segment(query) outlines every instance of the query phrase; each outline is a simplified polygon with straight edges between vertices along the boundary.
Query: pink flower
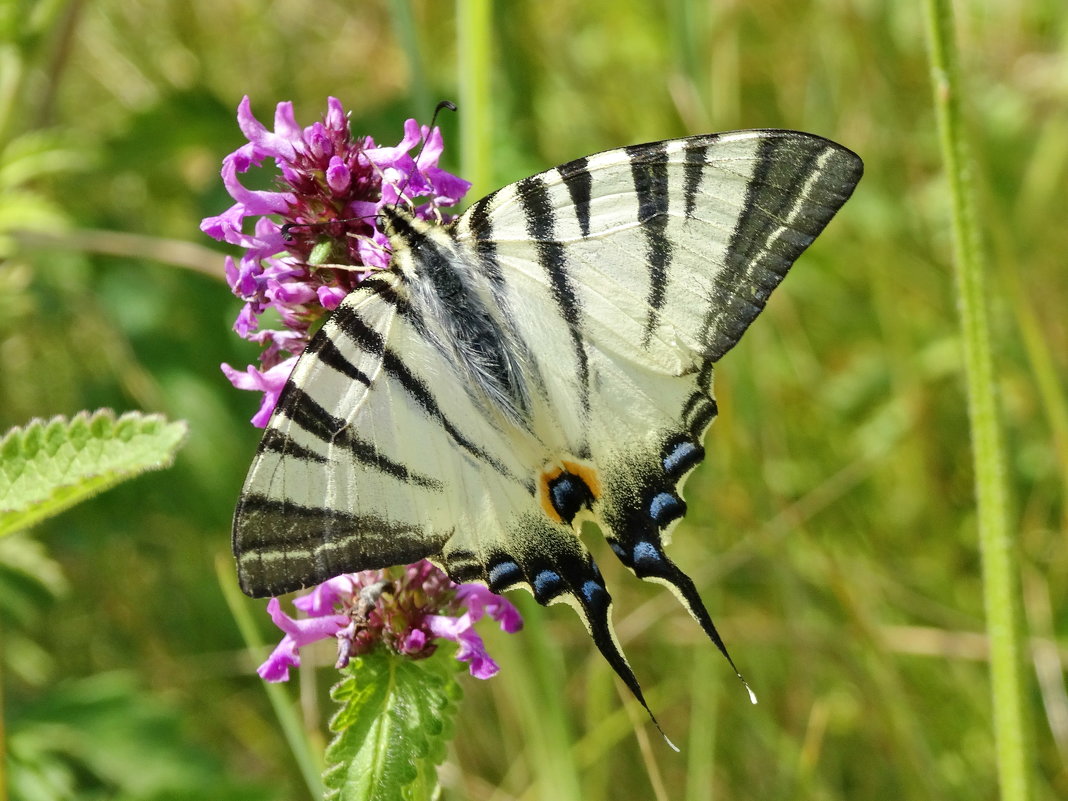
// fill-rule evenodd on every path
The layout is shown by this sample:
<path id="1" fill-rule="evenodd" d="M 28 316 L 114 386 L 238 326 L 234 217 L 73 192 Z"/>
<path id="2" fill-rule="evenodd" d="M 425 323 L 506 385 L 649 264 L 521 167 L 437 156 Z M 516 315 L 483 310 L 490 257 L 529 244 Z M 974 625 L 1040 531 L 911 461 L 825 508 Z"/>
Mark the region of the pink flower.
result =
<path id="1" fill-rule="evenodd" d="M 458 643 L 457 660 L 468 663 L 471 676 L 488 679 L 499 671 L 473 624 L 486 615 L 501 623 L 502 629 L 510 633 L 520 630 L 523 622 L 513 604 L 478 584 L 455 585 L 444 573 L 425 560 L 393 571 L 377 570 L 339 576 L 324 583 L 294 601 L 294 606 L 308 616 L 297 620 L 282 612 L 277 598 L 268 602 L 268 612 L 285 636 L 257 672 L 265 680 L 274 682 L 288 680 L 290 668 L 300 666 L 299 647 L 334 636 L 338 644 L 338 668 L 344 667 L 351 657 L 382 647 L 413 659 L 425 658 L 436 652 L 438 638 Z"/>
<path id="2" fill-rule="evenodd" d="M 429 616 L 428 621 L 431 632 L 436 636 L 456 642 L 460 647 L 456 656 L 457 660 L 468 663 L 471 676 L 482 679 L 492 678 L 499 671 L 499 667 L 486 651 L 482 640 L 474 630 L 472 616 L 469 612 L 457 618 L 435 615 Z"/>
<path id="3" fill-rule="evenodd" d="M 347 616 L 339 614 L 333 614 L 301 619 L 294 619 L 282 612 L 277 598 L 272 598 L 268 603 L 267 610 L 273 622 L 286 634 L 270 656 L 257 671 L 264 680 L 275 682 L 288 680 L 290 667 L 299 667 L 299 648 L 312 642 L 335 635 L 349 623 Z"/>
<path id="4" fill-rule="evenodd" d="M 460 585 L 457 590 L 456 599 L 467 606 L 474 621 L 481 619 L 485 614 L 489 614 L 491 618 L 500 623 L 502 630 L 508 633 L 514 633 L 522 629 L 522 619 L 514 605 L 502 597 L 493 593 L 487 588 L 479 584 L 472 583 Z"/>
<path id="5" fill-rule="evenodd" d="M 223 372 L 236 388 L 264 392 L 260 407 L 252 419 L 253 424 L 259 427 L 265 427 L 297 359 L 293 356 L 262 372 L 251 365 L 247 366 L 246 371 L 242 373 L 224 362 L 221 366 Z"/>
<path id="6" fill-rule="evenodd" d="M 226 278 L 234 294 L 245 302 L 233 328 L 241 337 L 267 345 L 258 369 L 250 366 L 243 374 L 224 364 L 223 370 L 235 386 L 265 393 L 253 423 L 261 428 L 266 425 L 288 373 L 281 375 L 280 365 L 292 365 L 309 342 L 313 326 L 372 271 L 389 268 L 389 241 L 379 227 L 377 214 L 385 205 L 405 203 L 422 219 L 448 220 L 443 210 L 459 202 L 471 184 L 437 166 L 443 147 L 440 130 L 427 128 L 410 119 L 405 123 L 403 140 L 395 147 L 378 147 L 370 137 L 354 137 L 340 100 L 329 98 L 324 119 L 303 129 L 296 123 L 290 102 L 277 103 L 273 132 L 253 116 L 248 96 L 238 106 L 238 125 L 249 141 L 224 159 L 221 173 L 224 186 L 236 203 L 221 214 L 203 219 L 200 229 L 213 238 L 246 249 L 237 264 L 228 256 L 225 264 Z M 251 190 L 238 177 L 269 159 L 280 172 L 278 191 Z M 282 330 L 260 331 L 260 316 L 273 308 L 282 320 Z M 244 231 L 246 217 L 255 219 L 252 234 Z M 417 160 L 410 152 L 423 145 Z"/>

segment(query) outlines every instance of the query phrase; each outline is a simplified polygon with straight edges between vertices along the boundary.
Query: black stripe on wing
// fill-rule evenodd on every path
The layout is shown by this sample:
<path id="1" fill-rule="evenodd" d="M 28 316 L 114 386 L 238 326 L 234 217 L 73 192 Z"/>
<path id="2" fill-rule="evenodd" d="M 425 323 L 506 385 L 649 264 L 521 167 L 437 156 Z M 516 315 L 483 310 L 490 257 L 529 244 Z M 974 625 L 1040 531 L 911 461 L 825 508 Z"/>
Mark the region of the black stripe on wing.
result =
<path id="1" fill-rule="evenodd" d="M 373 274 L 360 283 L 355 292 L 371 292 L 376 295 L 378 299 L 394 307 L 400 314 L 407 315 L 410 311 L 410 305 L 408 299 L 398 290 L 397 283 L 398 278 L 395 273 L 382 272 Z"/>
<path id="2" fill-rule="evenodd" d="M 556 214 L 545 180 L 539 176 L 532 176 L 516 184 L 517 197 L 524 213 L 528 233 L 536 250 L 539 263 L 549 277 L 553 298 L 568 328 L 575 356 L 580 401 L 585 417 L 589 415 L 589 365 L 582 334 L 582 307 L 568 274 L 568 261 L 564 244 L 556 239 Z"/>
<path id="3" fill-rule="evenodd" d="M 254 494 L 242 495 L 235 513 L 233 544 L 242 590 L 252 597 L 274 596 L 323 582 L 340 574 L 410 563 L 438 552 L 451 531 L 432 536 L 419 526 L 390 520 L 374 515 L 360 515 L 324 507 L 306 507 L 281 498 L 268 498 Z"/>
<path id="4" fill-rule="evenodd" d="M 593 178 L 588 168 L 588 158 L 583 157 L 561 165 L 557 169 L 569 192 L 579 224 L 582 237 L 588 237 L 590 232 L 590 224 L 592 189 Z"/>
<path id="5" fill-rule="evenodd" d="M 256 453 L 273 452 L 289 457 L 319 464 L 324 464 L 328 461 L 325 456 L 297 443 L 291 438 L 276 429 L 269 427 L 264 433 Z"/>
<path id="6" fill-rule="evenodd" d="M 332 415 L 299 387 L 289 384 L 285 389 L 277 407 L 290 421 L 326 444 L 346 449 L 360 464 L 386 474 L 400 481 L 439 491 L 444 488 L 439 480 L 418 473 L 384 455 L 369 441 L 359 437 L 348 421 Z"/>
<path id="7" fill-rule="evenodd" d="M 702 144 L 688 142 L 685 148 L 684 183 L 684 210 L 687 218 L 693 218 L 696 207 L 697 195 L 706 164 L 706 157 L 711 137 L 701 137 Z"/>
<path id="8" fill-rule="evenodd" d="M 347 357 L 327 335 L 315 336 L 305 350 L 304 354 L 314 354 L 319 362 L 355 381 L 369 387 L 371 383 L 370 378 Z"/>
<path id="9" fill-rule="evenodd" d="M 489 278 L 495 289 L 503 283 L 503 279 L 497 254 L 497 246 L 494 240 L 490 212 L 491 205 L 497 193 L 494 192 L 478 201 L 464 215 L 474 240 L 474 246 L 484 273 Z"/>
<path id="10" fill-rule="evenodd" d="M 715 399 L 705 391 L 697 391 L 689 398 L 682 411 L 682 419 L 687 431 L 696 439 L 700 439 L 718 414 L 718 408 Z"/>
<path id="11" fill-rule="evenodd" d="M 857 156 L 844 148 L 817 137 L 786 131 L 767 131 L 758 144 L 755 168 L 746 189 L 743 205 L 728 244 L 723 270 L 716 277 L 716 290 L 699 335 L 700 340 L 705 342 L 705 355 L 715 362 L 734 345 L 764 306 L 773 289 L 779 284 L 793 263 L 823 229 L 852 192 L 862 173 L 862 164 Z"/>
<path id="12" fill-rule="evenodd" d="M 624 149 L 630 161 L 633 183 L 638 205 L 638 220 L 646 240 L 646 260 L 649 271 L 649 292 L 647 300 L 649 310 L 643 333 L 642 347 L 647 347 L 659 320 L 660 313 L 665 302 L 669 268 L 672 260 L 672 245 L 665 233 L 669 218 L 669 183 L 667 142 L 628 147 Z"/>
<path id="13" fill-rule="evenodd" d="M 425 412 L 438 423 L 454 443 L 468 453 L 491 467 L 502 476 L 527 486 L 530 482 L 516 478 L 505 465 L 466 438 L 444 414 L 427 385 L 412 372 L 398 355 L 387 347 L 381 335 L 365 323 L 354 309 L 343 303 L 334 313 L 331 323 L 348 336 L 360 348 L 382 359 L 382 369 L 397 381 Z"/>

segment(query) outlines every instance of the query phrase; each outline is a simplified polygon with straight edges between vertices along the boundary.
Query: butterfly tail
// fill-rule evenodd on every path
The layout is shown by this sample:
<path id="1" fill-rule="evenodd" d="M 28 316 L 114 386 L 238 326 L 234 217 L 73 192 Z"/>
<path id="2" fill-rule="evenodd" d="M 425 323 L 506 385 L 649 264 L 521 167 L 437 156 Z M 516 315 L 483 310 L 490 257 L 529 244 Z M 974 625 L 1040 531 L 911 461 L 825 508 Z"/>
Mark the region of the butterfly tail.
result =
<path id="1" fill-rule="evenodd" d="M 650 719 L 671 746 L 676 748 L 667 737 L 645 699 L 639 683 L 623 651 L 611 621 L 611 598 L 601 579 L 599 571 L 590 558 L 589 563 L 591 570 L 589 576 L 582 581 L 581 586 L 573 587 L 567 602 L 576 608 L 600 653 L 646 711 Z"/>
<path id="2" fill-rule="evenodd" d="M 752 701 L 756 704 L 756 696 L 736 666 L 714 624 L 691 578 L 685 573 L 668 557 L 660 543 L 647 538 L 641 541 L 639 546 L 632 551 L 633 557 L 623 561 L 639 578 L 662 584 L 670 589 L 726 659 L 748 692 Z"/>
<path id="3" fill-rule="evenodd" d="M 637 677 L 630 665 L 612 625 L 612 598 L 600 577 L 600 571 L 590 555 L 586 554 L 588 572 L 576 585 L 572 585 L 567 596 L 560 598 L 576 609 L 601 654 L 644 709 L 662 737 L 677 752 L 676 746 L 664 732 L 658 720 L 646 701 Z"/>

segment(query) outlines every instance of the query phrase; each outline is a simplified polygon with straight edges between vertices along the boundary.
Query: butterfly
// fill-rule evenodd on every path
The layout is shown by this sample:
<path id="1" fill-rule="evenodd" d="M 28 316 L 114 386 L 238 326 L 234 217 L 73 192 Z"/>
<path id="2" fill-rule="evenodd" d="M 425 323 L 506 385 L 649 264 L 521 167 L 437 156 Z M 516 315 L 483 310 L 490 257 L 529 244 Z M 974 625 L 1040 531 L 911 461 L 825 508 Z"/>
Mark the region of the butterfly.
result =
<path id="1" fill-rule="evenodd" d="M 718 410 L 712 391 L 713 366 L 740 338 L 794 262 L 849 197 L 862 174 L 862 160 L 848 149 L 815 135 L 785 130 L 747 130 L 642 144 L 593 154 L 509 185 L 481 199 L 447 226 L 421 220 L 399 205 L 382 211 L 393 261 L 351 292 L 312 339 L 283 389 L 248 474 L 234 517 L 233 544 L 242 589 L 251 596 L 274 596 L 346 573 L 430 559 L 456 582 L 482 582 L 495 592 L 523 586 L 543 605 L 566 601 L 578 611 L 599 651 L 646 709 L 643 693 L 612 628 L 610 594 L 578 531 L 585 520 L 597 524 L 617 558 L 638 577 L 667 585 L 717 647 L 731 660 L 693 582 L 665 553 L 672 531 L 686 513 L 682 484 L 704 457 L 703 439 Z"/>

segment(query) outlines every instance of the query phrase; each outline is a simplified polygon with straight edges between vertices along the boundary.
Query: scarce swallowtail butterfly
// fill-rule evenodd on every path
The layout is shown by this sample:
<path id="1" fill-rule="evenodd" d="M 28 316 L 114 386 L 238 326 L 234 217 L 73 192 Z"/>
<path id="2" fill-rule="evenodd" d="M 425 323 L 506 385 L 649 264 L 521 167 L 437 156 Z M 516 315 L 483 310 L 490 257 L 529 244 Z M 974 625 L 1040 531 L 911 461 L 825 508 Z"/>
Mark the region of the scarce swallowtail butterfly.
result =
<path id="1" fill-rule="evenodd" d="M 738 341 L 793 263 L 850 196 L 863 171 L 856 154 L 819 136 L 785 130 L 748 130 L 635 145 L 581 158 L 495 191 L 444 227 L 420 220 L 399 206 L 382 212 L 392 251 L 392 265 L 353 290 L 309 343 L 281 394 L 246 480 L 235 514 L 233 542 L 242 589 L 251 596 L 276 596 L 345 573 L 431 559 L 456 582 L 484 581 L 494 592 L 525 586 L 541 605 L 564 601 L 576 608 L 601 653 L 647 710 L 641 689 L 612 629 L 610 595 L 578 532 L 583 520 L 595 521 L 619 560 L 638 577 L 666 584 L 725 656 L 726 651 L 692 580 L 664 552 L 672 531 L 684 515 L 683 481 L 704 457 L 703 439 L 718 410 L 712 392 L 713 365 Z"/>

